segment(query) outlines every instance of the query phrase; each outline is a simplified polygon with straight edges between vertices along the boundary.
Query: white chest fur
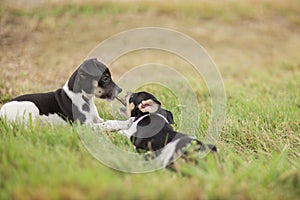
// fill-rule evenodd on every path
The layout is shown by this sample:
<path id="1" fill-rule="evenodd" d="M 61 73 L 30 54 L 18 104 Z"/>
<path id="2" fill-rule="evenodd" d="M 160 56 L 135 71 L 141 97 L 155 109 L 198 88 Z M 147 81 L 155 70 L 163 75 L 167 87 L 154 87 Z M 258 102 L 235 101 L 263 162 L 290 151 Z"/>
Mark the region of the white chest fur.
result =
<path id="1" fill-rule="evenodd" d="M 98 123 L 103 122 L 103 118 L 102 120 L 99 115 L 96 107 L 94 101 L 94 95 L 87 94 L 83 92 L 81 93 L 75 93 L 69 90 L 68 86 L 68 82 L 66 82 L 66 83 L 63 87 L 63 89 L 67 95 L 72 101 L 73 104 L 77 107 L 78 111 L 84 115 L 85 117 L 85 123 Z M 88 107 L 88 109 L 84 109 L 84 105 Z M 83 97 L 84 95 L 85 99 Z"/>

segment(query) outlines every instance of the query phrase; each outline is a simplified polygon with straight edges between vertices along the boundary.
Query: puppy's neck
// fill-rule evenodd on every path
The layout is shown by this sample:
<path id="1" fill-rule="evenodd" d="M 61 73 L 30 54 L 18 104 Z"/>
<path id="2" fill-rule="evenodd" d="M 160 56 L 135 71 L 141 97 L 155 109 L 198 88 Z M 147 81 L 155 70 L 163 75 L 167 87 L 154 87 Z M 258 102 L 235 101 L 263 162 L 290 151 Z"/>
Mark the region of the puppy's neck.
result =
<path id="1" fill-rule="evenodd" d="M 68 80 L 63 87 L 63 89 L 64 91 L 71 100 L 73 103 L 74 104 L 76 105 L 78 101 L 77 101 L 79 98 L 84 100 L 87 103 L 92 103 L 93 101 L 94 95 L 92 94 L 87 94 L 87 93 L 83 91 L 79 93 L 74 93 L 71 89 L 70 91 L 68 84 Z"/>
<path id="2" fill-rule="evenodd" d="M 93 101 L 94 95 L 95 94 L 89 94 L 82 90 L 82 94 L 81 92 L 83 98 L 86 99 L 88 99 L 88 101 Z"/>

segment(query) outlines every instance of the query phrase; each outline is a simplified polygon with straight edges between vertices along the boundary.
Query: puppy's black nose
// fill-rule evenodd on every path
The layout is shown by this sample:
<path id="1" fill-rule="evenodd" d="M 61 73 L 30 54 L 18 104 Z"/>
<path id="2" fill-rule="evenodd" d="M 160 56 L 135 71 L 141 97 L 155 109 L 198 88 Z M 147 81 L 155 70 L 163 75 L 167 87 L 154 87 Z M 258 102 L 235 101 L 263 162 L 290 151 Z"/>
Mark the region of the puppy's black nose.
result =
<path id="1" fill-rule="evenodd" d="M 118 97 L 118 94 L 122 92 L 122 88 L 121 88 L 117 85 L 115 85 L 113 89 L 113 91 L 111 95 L 112 95 L 111 98 L 114 99 L 117 95 Z"/>

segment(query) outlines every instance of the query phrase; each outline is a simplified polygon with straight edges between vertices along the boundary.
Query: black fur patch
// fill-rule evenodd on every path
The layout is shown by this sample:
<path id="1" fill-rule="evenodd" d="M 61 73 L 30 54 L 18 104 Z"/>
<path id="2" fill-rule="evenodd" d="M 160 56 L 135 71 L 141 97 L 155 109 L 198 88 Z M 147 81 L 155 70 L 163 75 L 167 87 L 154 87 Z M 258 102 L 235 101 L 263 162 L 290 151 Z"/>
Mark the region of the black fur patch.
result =
<path id="1" fill-rule="evenodd" d="M 89 102 L 89 99 L 83 95 L 82 96 L 83 100 L 87 103 Z"/>
<path id="2" fill-rule="evenodd" d="M 88 104 L 86 102 L 83 106 L 82 104 L 82 110 L 88 112 L 90 111 L 90 108 Z"/>
<path id="3" fill-rule="evenodd" d="M 73 117 L 73 121 L 77 121 L 77 120 L 82 124 L 84 124 L 86 120 L 86 119 L 85 115 L 81 113 L 78 109 L 76 105 L 72 104 L 72 109 L 73 113 L 72 111 Z"/>

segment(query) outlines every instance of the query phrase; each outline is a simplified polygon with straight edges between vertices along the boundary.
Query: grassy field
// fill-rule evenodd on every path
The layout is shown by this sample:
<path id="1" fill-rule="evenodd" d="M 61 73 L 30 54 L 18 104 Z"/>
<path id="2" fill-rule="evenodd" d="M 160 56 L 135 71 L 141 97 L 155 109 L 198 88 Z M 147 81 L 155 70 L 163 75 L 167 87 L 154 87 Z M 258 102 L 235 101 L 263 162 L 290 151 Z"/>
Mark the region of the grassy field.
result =
<path id="1" fill-rule="evenodd" d="M 25 4 L 0 1 L 0 104 L 4 103 L 14 96 L 30 92 L 50 91 L 62 86 L 69 76 L 95 46 L 105 39 L 119 32 L 138 27 L 155 26 L 170 28 L 184 33 L 192 37 L 206 49 L 218 66 L 223 77 L 227 99 L 226 119 L 217 144 L 220 151 L 217 155 L 209 155 L 196 164 L 180 161 L 176 164 L 178 171 L 174 172 L 166 169 L 144 174 L 129 174 L 110 169 L 92 157 L 82 144 L 74 127 L 70 126 L 55 127 L 40 125 L 26 127 L 16 124 L 11 126 L 0 120 L 0 199 L 300 199 L 300 64 L 300 2 L 295 0 L 274 0 L 216 1 L 203 0 L 172 4 L 155 1 L 149 1 L 138 3 L 132 1 L 112 2 L 103 2 L 89 1 L 84 4 L 75 1 L 71 3 L 33 3 L 29 1 Z M 153 61 L 168 65 L 185 72 L 189 64 L 176 57 L 160 52 L 142 51 L 123 56 L 111 65 L 112 76 L 117 81 L 130 67 Z M 198 83 L 191 77 L 192 86 L 199 102 L 201 126 L 197 135 L 200 139 L 206 132 L 211 114 L 210 96 L 203 82 Z M 175 100 L 170 100 L 171 94 L 159 87 L 146 88 L 158 94 L 165 107 L 173 111 L 177 122 L 180 113 Z M 97 101 L 98 106 L 104 108 L 99 112 L 106 120 L 113 117 L 109 102 Z M 116 144 L 125 149 L 133 149 L 126 140 L 111 133 L 106 134 Z"/>

